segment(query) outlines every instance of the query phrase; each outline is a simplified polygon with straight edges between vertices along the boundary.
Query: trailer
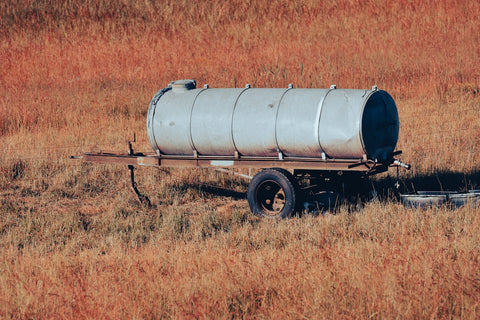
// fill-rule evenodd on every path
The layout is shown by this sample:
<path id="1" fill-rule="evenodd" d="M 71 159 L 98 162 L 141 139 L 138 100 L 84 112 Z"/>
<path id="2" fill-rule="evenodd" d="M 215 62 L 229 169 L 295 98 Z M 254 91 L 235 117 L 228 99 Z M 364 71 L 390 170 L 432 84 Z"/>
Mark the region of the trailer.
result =
<path id="1" fill-rule="evenodd" d="M 132 188 L 143 203 L 149 204 L 148 198 L 140 194 L 134 180 L 134 170 L 135 166 L 166 167 L 186 167 L 227 169 L 250 168 L 259 170 L 248 184 L 247 199 L 252 213 L 261 217 L 287 218 L 302 207 L 307 189 L 311 193 L 318 190 L 334 191 L 338 193 L 345 193 L 345 186 L 358 186 L 362 180 L 393 167 L 410 169 L 409 165 L 396 158 L 402 152 L 395 150 L 398 138 L 399 122 L 396 106 L 392 96 L 374 86 L 370 90 L 356 89 L 338 89 L 334 84 L 328 89 L 298 89 L 290 85 L 286 88 L 251 88 L 250 84 L 242 88 L 211 88 L 207 85 L 198 89 L 195 80 L 181 80 L 172 82 L 154 96 L 149 106 L 147 117 L 147 133 L 153 152 L 135 152 L 130 142 L 126 153 L 89 152 L 77 157 L 86 162 L 125 165 L 129 168 Z"/>

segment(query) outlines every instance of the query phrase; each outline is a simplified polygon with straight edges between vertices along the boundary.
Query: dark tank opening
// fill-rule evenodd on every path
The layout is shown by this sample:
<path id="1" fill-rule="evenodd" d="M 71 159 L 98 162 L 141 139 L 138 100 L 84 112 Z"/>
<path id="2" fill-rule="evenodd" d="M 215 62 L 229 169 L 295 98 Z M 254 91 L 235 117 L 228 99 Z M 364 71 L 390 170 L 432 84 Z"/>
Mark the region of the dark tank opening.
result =
<path id="1" fill-rule="evenodd" d="M 381 161 L 387 160 L 388 154 L 394 151 L 398 140 L 399 126 L 399 121 L 397 109 L 393 98 L 387 92 L 379 90 L 373 93 L 369 98 L 364 108 L 362 118 L 362 126 L 361 130 L 363 145 L 364 149 L 369 157 Z"/>

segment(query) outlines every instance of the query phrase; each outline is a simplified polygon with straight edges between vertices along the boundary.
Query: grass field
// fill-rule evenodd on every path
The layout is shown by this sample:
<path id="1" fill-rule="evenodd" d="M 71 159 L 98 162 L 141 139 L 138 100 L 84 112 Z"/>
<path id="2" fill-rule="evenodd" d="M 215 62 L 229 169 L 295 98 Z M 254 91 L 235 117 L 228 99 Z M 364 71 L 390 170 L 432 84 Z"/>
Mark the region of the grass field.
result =
<path id="1" fill-rule="evenodd" d="M 151 97 L 172 80 L 193 78 L 212 87 L 243 87 L 247 82 L 256 87 L 309 87 L 369 88 L 374 84 L 392 94 L 398 106 L 401 124 L 398 149 L 403 150 L 402 160 L 413 165 L 412 171 L 401 173 L 405 190 L 455 190 L 480 189 L 480 118 L 480 26 L 478 1 L 314 1 L 135 1 L 131 0 L 99 1 L 17 0 L 0 4 L 0 194 L 0 319 L 101 319 L 176 318 L 317 319 L 321 318 L 478 319 L 480 315 L 480 209 L 470 204 L 454 211 L 449 208 L 408 209 L 389 198 L 357 208 L 341 207 L 335 215 L 297 217 L 279 221 L 263 221 L 251 216 L 245 196 L 248 182 L 228 174 L 196 169 L 138 169 L 136 174 L 140 190 L 148 195 L 156 206 L 151 210 L 138 205 L 129 189 L 128 170 L 120 166 L 91 165 L 68 159 L 70 155 L 94 149 L 123 151 L 136 132 L 135 150 L 150 151 L 146 130 L 146 113 Z M 372 184 L 383 187 L 395 173 L 379 176 Z"/>

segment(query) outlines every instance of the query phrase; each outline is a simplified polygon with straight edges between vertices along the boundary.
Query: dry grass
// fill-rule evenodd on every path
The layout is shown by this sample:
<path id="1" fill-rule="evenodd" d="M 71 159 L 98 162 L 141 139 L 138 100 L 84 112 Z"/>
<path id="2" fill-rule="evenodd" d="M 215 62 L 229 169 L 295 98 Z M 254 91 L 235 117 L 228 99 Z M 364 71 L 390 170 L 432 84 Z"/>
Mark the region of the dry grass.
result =
<path id="1" fill-rule="evenodd" d="M 259 221 L 250 215 L 244 196 L 247 183 L 232 176 L 204 170 L 136 171 L 140 186 L 158 206 L 150 210 L 138 206 L 128 190 L 126 169 L 112 166 L 92 166 L 68 160 L 68 156 L 97 147 L 104 150 L 123 150 L 136 131 L 136 149 L 150 151 L 145 128 L 146 109 L 153 94 L 173 79 L 194 78 L 213 87 L 244 86 L 245 82 L 257 86 L 329 87 L 333 82 L 339 87 L 367 88 L 374 84 L 392 94 L 398 105 L 402 125 L 399 147 L 415 168 L 404 177 L 407 188 L 479 188 L 480 96 L 480 65 L 479 2 L 442 0 L 431 3 L 402 0 L 387 4 L 381 1 L 206 1 L 193 4 L 189 1 L 14 1 L 0 6 L 0 176 L 0 318 L 454 318 L 475 319 L 480 317 L 479 209 L 469 205 L 456 211 L 448 208 L 410 211 L 391 201 L 370 204 L 360 210 L 341 209 L 338 215 L 296 218 L 283 221 Z M 231 190 L 222 192 L 200 185 L 197 181 Z"/>

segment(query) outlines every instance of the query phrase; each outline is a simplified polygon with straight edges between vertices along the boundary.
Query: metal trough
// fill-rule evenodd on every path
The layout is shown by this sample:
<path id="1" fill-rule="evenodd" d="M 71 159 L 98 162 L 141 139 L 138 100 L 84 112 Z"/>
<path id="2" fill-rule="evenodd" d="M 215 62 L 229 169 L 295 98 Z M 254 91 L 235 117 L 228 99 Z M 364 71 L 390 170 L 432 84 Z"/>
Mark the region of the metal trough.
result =
<path id="1" fill-rule="evenodd" d="M 471 190 L 467 193 L 461 193 L 454 191 L 418 191 L 414 194 L 408 194 L 400 195 L 401 201 L 404 206 L 411 208 L 424 208 L 439 207 L 443 205 L 449 205 L 455 208 L 463 206 L 469 203 L 476 205 L 480 205 L 480 190 Z"/>

